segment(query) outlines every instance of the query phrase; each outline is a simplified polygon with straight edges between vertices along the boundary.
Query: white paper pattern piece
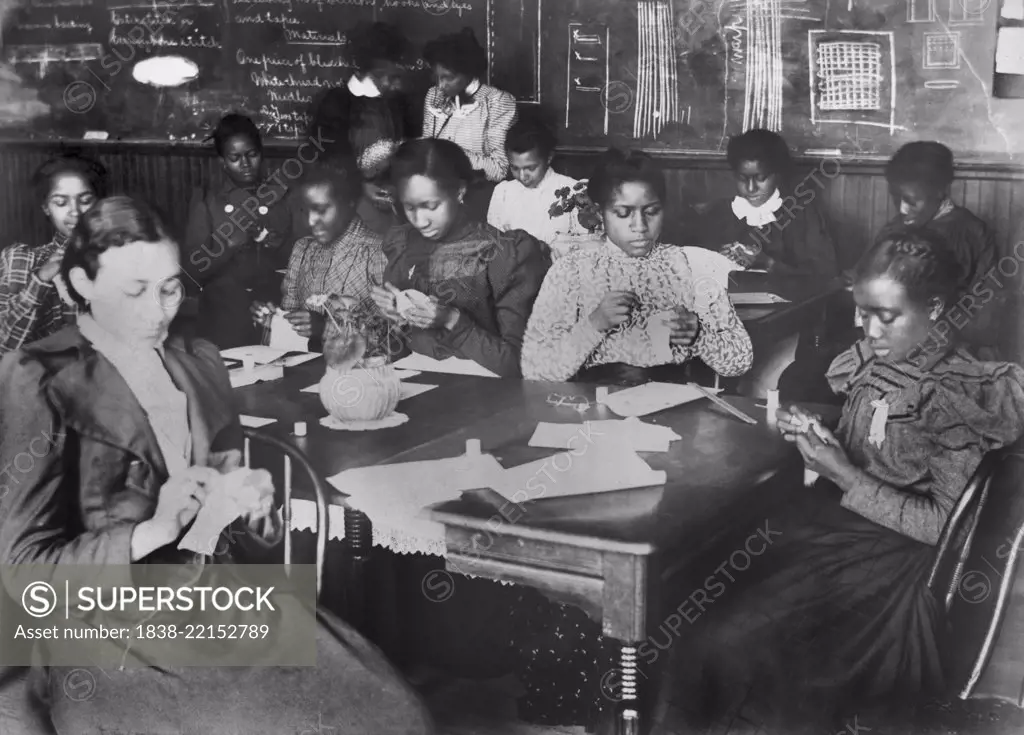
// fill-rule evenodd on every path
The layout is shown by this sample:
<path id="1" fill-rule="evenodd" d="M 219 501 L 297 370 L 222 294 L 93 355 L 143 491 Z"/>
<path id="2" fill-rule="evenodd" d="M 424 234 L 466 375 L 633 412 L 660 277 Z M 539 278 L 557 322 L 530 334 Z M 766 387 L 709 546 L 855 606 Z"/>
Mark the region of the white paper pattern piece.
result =
<path id="1" fill-rule="evenodd" d="M 618 442 L 604 442 L 593 451 L 557 454 L 547 458 L 506 470 L 492 488 L 507 499 L 516 503 L 551 498 L 581 495 L 661 485 L 667 481 L 667 472 L 654 470 L 634 451 Z"/>
<path id="2" fill-rule="evenodd" d="M 607 420 L 584 422 L 580 424 L 539 422 L 528 446 L 578 451 L 588 443 L 600 444 L 611 442 L 630 447 L 637 452 L 667 452 L 671 442 L 682 438 L 669 427 L 645 423 L 635 418 L 621 420 Z"/>
<path id="3" fill-rule="evenodd" d="M 414 353 L 395 363 L 396 368 L 429 372 L 480 376 L 498 378 L 499 376 L 471 360 L 451 357 L 441 361 L 418 353 Z"/>
<path id="4" fill-rule="evenodd" d="M 276 422 L 276 419 L 244 415 L 240 415 L 240 422 L 243 427 L 259 428 Z"/>
<path id="5" fill-rule="evenodd" d="M 1024 74 L 1024 27 L 1003 27 L 998 30 L 996 53 L 996 72 L 1007 74 Z"/>
<path id="6" fill-rule="evenodd" d="M 404 382 L 401 384 L 400 401 L 408 399 L 429 391 L 439 386 L 431 384 L 408 383 Z"/>
<path id="7" fill-rule="evenodd" d="M 298 354 L 290 354 L 281 357 L 271 363 L 273 365 L 279 365 L 283 367 L 293 367 L 315 359 L 321 356 L 320 353 L 310 352 L 305 352 Z"/>
<path id="8" fill-rule="evenodd" d="M 247 370 L 243 367 L 234 369 L 229 372 L 230 381 L 233 388 L 238 388 L 261 382 L 267 382 L 283 378 L 284 372 L 282 367 L 273 365 L 260 365 L 251 370 Z"/>
<path id="9" fill-rule="evenodd" d="M 663 311 L 652 315 L 648 322 L 648 334 L 652 342 L 654 353 L 654 358 L 661 364 L 671 363 L 673 359 L 671 347 L 671 322 L 676 315 L 670 311 Z"/>
<path id="10" fill-rule="evenodd" d="M 651 382 L 646 384 L 610 394 L 604 403 L 615 413 L 623 417 L 641 416 L 663 410 L 689 402 L 706 398 L 701 392 L 687 385 L 655 382 Z M 720 389 L 706 389 L 714 393 L 720 392 Z"/>
<path id="11" fill-rule="evenodd" d="M 242 514 L 242 509 L 233 496 L 232 488 L 243 483 L 252 471 L 248 468 L 241 468 L 221 477 L 222 483 L 220 487 L 214 488 L 210 491 L 189 530 L 179 543 L 178 549 L 209 555 L 213 554 L 221 533 Z"/>
<path id="12" fill-rule="evenodd" d="M 396 367 L 395 372 L 398 376 L 400 380 L 405 380 L 409 378 L 414 377 L 421 374 L 419 370 L 415 370 L 397 369 Z"/>
<path id="13" fill-rule="evenodd" d="M 264 365 L 272 362 L 282 357 L 288 350 L 278 349 L 263 345 L 252 345 L 248 346 L 238 347 L 220 351 L 221 357 L 225 359 L 244 361 L 248 358 L 258 364 Z"/>
<path id="14" fill-rule="evenodd" d="M 765 305 L 785 303 L 790 303 L 788 300 L 774 294 L 761 292 L 755 293 L 740 293 L 730 294 L 730 299 L 734 305 Z"/>
<path id="15" fill-rule="evenodd" d="M 1024 0 L 1003 0 L 1001 15 L 1004 18 L 1012 20 L 1024 20 Z"/>
<path id="16" fill-rule="evenodd" d="M 270 326 L 270 347 L 286 351 L 308 352 L 309 347 L 309 339 L 298 334 L 295 329 L 286 318 L 286 313 L 279 308 L 273 315 Z"/>

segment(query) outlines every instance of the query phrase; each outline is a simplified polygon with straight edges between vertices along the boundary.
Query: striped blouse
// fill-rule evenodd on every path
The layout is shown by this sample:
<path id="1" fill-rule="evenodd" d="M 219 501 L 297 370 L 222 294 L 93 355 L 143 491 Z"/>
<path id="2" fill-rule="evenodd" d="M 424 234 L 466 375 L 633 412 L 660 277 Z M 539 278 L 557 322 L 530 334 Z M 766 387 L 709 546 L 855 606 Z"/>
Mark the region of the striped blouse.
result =
<path id="1" fill-rule="evenodd" d="M 455 100 L 447 99 L 438 87 L 431 87 L 426 94 L 424 110 L 423 137 L 445 139 L 456 143 L 466 152 L 475 170 L 482 171 L 489 181 L 500 182 L 506 178 L 509 166 L 505 147 L 507 132 L 516 119 L 516 100 L 511 94 L 485 84 L 480 84 L 474 95 L 473 103 L 456 108 Z"/>

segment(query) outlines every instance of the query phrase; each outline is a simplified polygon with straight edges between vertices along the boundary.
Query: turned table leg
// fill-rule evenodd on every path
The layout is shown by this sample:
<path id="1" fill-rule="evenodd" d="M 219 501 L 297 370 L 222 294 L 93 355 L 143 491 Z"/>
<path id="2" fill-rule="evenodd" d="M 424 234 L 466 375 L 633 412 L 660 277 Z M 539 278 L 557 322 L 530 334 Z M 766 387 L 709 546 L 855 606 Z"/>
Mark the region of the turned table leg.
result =
<path id="1" fill-rule="evenodd" d="M 346 581 L 346 612 L 349 622 L 360 632 L 367 636 L 368 611 L 367 606 L 366 568 L 369 562 L 372 548 L 372 526 L 368 517 L 363 513 L 346 507 L 345 512 L 345 542 L 349 555 L 349 577 Z"/>

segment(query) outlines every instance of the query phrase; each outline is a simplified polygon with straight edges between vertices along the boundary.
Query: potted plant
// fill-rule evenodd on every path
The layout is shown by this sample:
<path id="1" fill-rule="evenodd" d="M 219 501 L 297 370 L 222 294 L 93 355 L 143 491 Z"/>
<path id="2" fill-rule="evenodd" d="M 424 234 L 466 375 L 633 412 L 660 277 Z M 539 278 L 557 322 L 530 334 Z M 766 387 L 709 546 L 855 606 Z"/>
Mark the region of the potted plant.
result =
<path id="1" fill-rule="evenodd" d="M 598 207 L 589 197 L 587 193 L 588 180 L 581 180 L 572 187 L 566 187 L 556 190 L 556 199 L 549 208 L 549 216 L 555 218 L 576 211 L 579 224 L 586 232 L 559 233 L 551 244 L 553 258 L 561 257 L 581 247 L 597 244 L 603 236 L 603 221 Z"/>
<path id="2" fill-rule="evenodd" d="M 369 298 L 361 300 L 332 294 L 325 296 L 315 296 L 306 301 L 308 306 L 323 311 L 327 318 L 324 336 L 324 356 L 328 366 L 319 386 L 321 400 L 326 410 L 336 419 L 347 422 L 380 420 L 392 414 L 400 398 L 401 386 L 400 380 L 391 363 L 391 341 L 394 336 L 391 325 Z"/>

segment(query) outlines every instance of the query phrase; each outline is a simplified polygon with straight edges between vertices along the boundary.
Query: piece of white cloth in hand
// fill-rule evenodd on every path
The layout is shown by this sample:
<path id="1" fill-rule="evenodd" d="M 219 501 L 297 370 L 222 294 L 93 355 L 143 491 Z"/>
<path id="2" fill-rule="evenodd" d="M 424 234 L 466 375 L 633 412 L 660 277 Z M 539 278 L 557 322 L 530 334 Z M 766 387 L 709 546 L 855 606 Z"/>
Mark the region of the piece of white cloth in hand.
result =
<path id="1" fill-rule="evenodd" d="M 191 551 L 207 555 L 213 555 L 222 532 L 236 520 L 249 510 L 238 500 L 238 493 L 253 471 L 248 468 L 241 468 L 220 476 L 218 485 L 210 489 L 202 506 L 189 530 L 179 543 L 178 549 Z"/>
<path id="2" fill-rule="evenodd" d="M 671 363 L 673 359 L 671 344 L 672 323 L 676 315 L 674 311 L 663 311 L 652 315 L 648 321 L 648 333 L 652 342 L 655 357 L 661 365 Z"/>

